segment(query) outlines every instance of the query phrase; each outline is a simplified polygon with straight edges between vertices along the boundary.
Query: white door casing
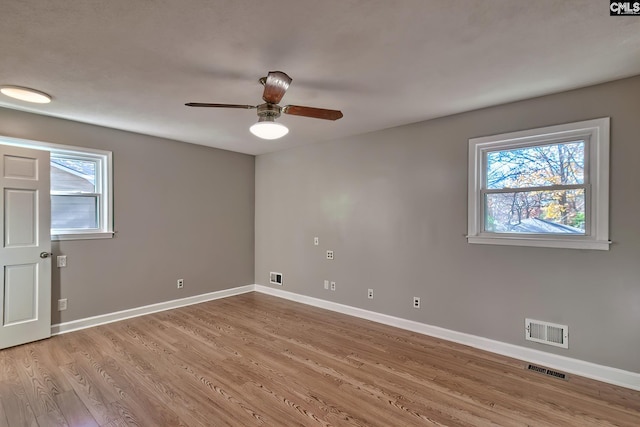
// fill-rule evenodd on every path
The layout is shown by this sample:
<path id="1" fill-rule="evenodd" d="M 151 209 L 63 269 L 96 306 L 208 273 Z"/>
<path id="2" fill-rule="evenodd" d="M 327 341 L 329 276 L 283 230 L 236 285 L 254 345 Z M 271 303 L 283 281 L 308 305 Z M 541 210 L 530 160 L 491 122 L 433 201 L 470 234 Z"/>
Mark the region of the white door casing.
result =
<path id="1" fill-rule="evenodd" d="M 0 291 L 0 348 L 5 348 L 49 337 L 51 333 L 51 270 L 50 197 L 49 152 L 10 146 L 0 145 Z"/>

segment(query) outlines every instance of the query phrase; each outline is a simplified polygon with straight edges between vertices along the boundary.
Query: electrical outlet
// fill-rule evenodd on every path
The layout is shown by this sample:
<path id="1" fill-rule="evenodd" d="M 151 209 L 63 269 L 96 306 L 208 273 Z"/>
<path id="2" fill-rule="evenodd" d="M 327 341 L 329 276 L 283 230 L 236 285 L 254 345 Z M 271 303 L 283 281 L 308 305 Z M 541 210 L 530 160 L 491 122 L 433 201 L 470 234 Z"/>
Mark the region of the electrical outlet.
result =
<path id="1" fill-rule="evenodd" d="M 283 282 L 283 277 L 282 273 L 274 272 L 270 272 L 270 284 L 273 284 L 282 286 Z"/>
<path id="2" fill-rule="evenodd" d="M 335 281 L 331 281 L 330 284 L 331 291 L 335 291 L 336 289 L 336 283 Z"/>
<path id="3" fill-rule="evenodd" d="M 317 246 L 319 245 L 319 239 L 318 237 L 314 237 L 314 245 Z"/>
<path id="4" fill-rule="evenodd" d="M 334 251 L 332 250 L 327 250 L 326 253 L 326 259 L 329 260 L 333 260 L 334 258 Z"/>
<path id="5" fill-rule="evenodd" d="M 324 289 L 327 290 L 329 289 L 329 280 L 324 280 Z"/>
<path id="6" fill-rule="evenodd" d="M 372 299 L 374 298 L 373 293 L 373 289 L 368 289 L 368 291 L 367 295 L 368 299 Z"/>
<path id="7" fill-rule="evenodd" d="M 67 300 L 66 298 L 64 299 L 59 299 L 58 302 L 58 311 L 63 311 L 67 309 Z"/>
<path id="8" fill-rule="evenodd" d="M 420 308 L 420 297 L 413 297 L 413 308 Z"/>
<path id="9" fill-rule="evenodd" d="M 177 282 L 177 287 L 178 289 L 182 289 L 184 285 L 184 279 L 178 279 Z"/>
<path id="10" fill-rule="evenodd" d="M 67 256 L 65 255 L 60 255 L 62 256 L 57 256 L 57 267 L 62 268 L 67 266 Z"/>

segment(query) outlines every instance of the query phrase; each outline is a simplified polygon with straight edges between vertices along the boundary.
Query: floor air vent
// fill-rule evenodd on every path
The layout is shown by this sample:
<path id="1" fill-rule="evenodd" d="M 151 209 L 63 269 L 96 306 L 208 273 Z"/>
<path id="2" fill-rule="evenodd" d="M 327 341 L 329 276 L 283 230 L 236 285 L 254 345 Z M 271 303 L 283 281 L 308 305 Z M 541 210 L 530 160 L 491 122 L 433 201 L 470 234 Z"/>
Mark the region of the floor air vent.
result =
<path id="1" fill-rule="evenodd" d="M 530 319 L 525 319 L 525 339 L 527 340 L 564 348 L 568 348 L 568 326 Z"/>
<path id="2" fill-rule="evenodd" d="M 527 369 L 533 371 L 550 376 L 561 379 L 567 379 L 567 377 L 564 373 L 544 368 L 544 367 L 537 366 L 535 365 L 529 364 Z"/>
<path id="3" fill-rule="evenodd" d="M 529 364 L 528 366 L 528 370 L 530 370 L 545 374 L 546 374 L 547 369 L 545 368 Z"/>

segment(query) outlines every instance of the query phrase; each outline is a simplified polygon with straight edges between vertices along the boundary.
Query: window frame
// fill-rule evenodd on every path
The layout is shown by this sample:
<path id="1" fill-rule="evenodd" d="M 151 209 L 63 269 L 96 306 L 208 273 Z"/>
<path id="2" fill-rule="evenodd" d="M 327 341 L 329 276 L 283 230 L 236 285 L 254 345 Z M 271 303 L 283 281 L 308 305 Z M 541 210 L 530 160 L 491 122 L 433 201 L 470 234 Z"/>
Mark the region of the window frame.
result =
<path id="1" fill-rule="evenodd" d="M 0 144 L 16 146 L 39 150 L 49 151 L 52 156 L 94 161 L 96 162 L 96 189 L 98 196 L 98 228 L 88 229 L 51 229 L 51 241 L 98 239 L 110 238 L 114 237 L 113 216 L 113 156 L 111 151 L 65 145 L 53 143 L 0 136 Z M 56 195 L 52 191 L 50 195 Z"/>
<path id="2" fill-rule="evenodd" d="M 609 189 L 610 117 L 596 119 L 476 138 L 469 139 L 468 180 L 468 228 L 467 241 L 472 244 L 486 244 L 581 249 L 609 250 Z M 584 185 L 585 193 L 585 234 L 577 235 L 555 234 L 498 233 L 484 231 L 485 217 L 484 196 L 486 192 L 486 154 L 490 152 L 567 142 L 574 142 L 579 140 L 584 141 L 585 159 Z"/>

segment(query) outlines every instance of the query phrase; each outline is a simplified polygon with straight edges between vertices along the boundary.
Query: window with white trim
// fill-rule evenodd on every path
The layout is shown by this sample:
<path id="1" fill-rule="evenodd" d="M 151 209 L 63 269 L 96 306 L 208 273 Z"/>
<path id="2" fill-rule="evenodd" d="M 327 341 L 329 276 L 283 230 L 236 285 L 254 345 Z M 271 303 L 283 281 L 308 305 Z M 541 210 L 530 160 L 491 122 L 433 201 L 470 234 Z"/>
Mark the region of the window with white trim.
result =
<path id="1" fill-rule="evenodd" d="M 86 238 L 109 237 L 112 231 L 112 221 L 110 197 L 110 153 L 102 153 L 91 150 L 69 150 L 51 149 L 50 165 L 51 179 L 51 229 L 52 239 L 58 240 Z"/>
<path id="2" fill-rule="evenodd" d="M 473 139 L 469 139 L 468 234 L 468 243 L 608 250 L 609 172 L 609 117 L 593 120 Z"/>
<path id="3" fill-rule="evenodd" d="M 112 152 L 99 150 L 5 137 L 1 137 L 0 143 L 34 149 L 50 151 L 51 240 L 67 240 L 109 238 L 113 237 Z"/>

